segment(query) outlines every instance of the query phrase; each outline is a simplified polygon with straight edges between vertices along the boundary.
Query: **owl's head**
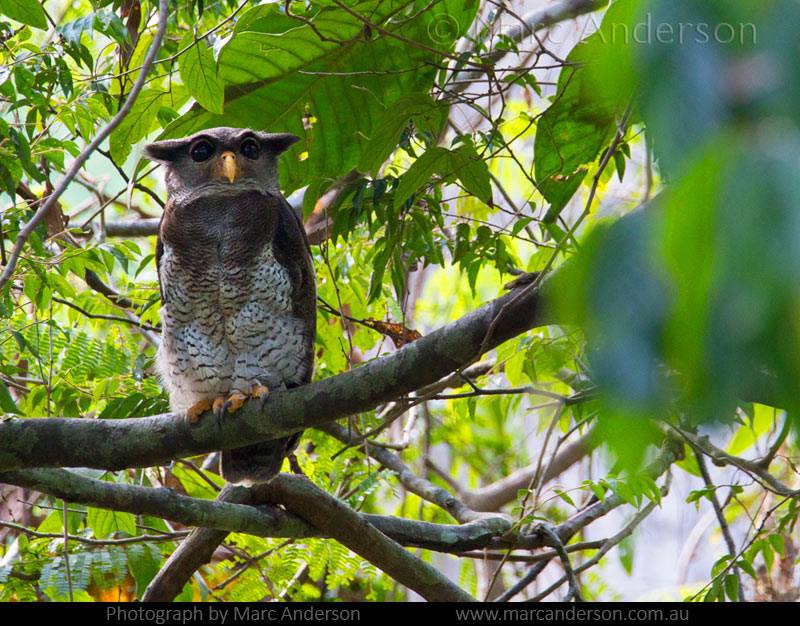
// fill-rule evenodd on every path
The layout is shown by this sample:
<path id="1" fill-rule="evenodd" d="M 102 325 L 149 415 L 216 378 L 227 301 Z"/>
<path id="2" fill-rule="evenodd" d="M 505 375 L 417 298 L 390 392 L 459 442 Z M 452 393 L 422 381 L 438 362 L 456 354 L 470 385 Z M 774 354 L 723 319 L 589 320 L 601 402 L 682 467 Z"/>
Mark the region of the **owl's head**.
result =
<path id="1" fill-rule="evenodd" d="M 160 141 L 147 145 L 144 150 L 145 156 L 166 166 L 166 187 L 172 199 L 185 201 L 194 199 L 203 195 L 233 193 L 250 190 L 269 191 L 279 193 L 277 157 L 300 138 L 289 133 L 267 133 L 246 129 L 226 127 L 218 127 L 205 130 L 185 138 Z"/>

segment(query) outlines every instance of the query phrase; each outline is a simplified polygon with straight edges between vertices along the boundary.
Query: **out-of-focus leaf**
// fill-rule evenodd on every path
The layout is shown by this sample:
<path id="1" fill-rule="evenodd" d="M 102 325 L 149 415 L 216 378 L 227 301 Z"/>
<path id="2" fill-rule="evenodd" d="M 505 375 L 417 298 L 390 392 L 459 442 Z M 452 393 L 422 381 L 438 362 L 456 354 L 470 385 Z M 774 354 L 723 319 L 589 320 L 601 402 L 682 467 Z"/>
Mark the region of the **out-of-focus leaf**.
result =
<path id="1" fill-rule="evenodd" d="M 561 71 L 553 104 L 544 113 L 538 123 L 534 147 L 535 176 L 540 190 L 550 205 L 545 221 L 553 223 L 585 178 L 587 170 L 584 166 L 594 161 L 611 140 L 633 95 L 633 83 L 619 85 L 617 91 L 604 88 L 598 77 L 603 68 L 598 66 L 618 44 L 613 34 L 615 26 L 626 17 L 630 9 L 630 0 L 624 0 L 613 5 L 606 14 L 599 32 L 579 43 L 568 56 L 568 63 Z"/>
<path id="2" fill-rule="evenodd" d="M 43 9 L 38 0 L 0 0 L 0 14 L 4 15 L 19 22 L 41 29 L 47 29 L 47 20 Z"/>

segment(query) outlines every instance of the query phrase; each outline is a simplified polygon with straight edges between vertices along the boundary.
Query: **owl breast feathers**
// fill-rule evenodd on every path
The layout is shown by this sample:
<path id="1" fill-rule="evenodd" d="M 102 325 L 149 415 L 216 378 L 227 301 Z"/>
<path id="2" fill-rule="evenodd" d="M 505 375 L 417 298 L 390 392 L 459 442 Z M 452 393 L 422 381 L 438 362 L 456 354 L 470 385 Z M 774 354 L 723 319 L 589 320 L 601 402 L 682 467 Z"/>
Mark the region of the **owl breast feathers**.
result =
<path id="1" fill-rule="evenodd" d="M 277 156 L 297 139 L 291 135 L 259 133 L 243 129 L 217 128 L 180 140 L 160 141 L 147 147 L 146 155 L 167 165 L 168 199 L 159 231 L 156 256 L 162 299 L 162 341 L 158 353 L 158 366 L 173 408 L 193 420 L 210 407 L 219 415 L 234 411 L 251 395 L 265 399 L 269 389 L 297 386 L 309 382 L 312 374 L 315 325 L 315 291 L 313 266 L 303 224 L 279 192 L 277 178 Z M 283 459 L 297 443 L 298 435 L 222 452 L 221 472 L 228 482 L 252 483 L 269 481 L 279 470 Z"/>

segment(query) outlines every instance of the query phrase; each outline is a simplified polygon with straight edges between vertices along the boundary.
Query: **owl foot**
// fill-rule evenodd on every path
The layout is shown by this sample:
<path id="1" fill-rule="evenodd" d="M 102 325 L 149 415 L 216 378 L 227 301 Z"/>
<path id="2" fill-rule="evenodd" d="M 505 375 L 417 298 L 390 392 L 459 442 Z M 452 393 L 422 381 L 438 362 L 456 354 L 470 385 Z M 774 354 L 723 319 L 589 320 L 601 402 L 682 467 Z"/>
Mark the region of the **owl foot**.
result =
<path id="1" fill-rule="evenodd" d="M 212 405 L 212 409 L 214 414 L 218 421 L 220 420 L 224 413 L 224 405 L 226 401 L 226 396 L 217 396 L 214 400 Z"/>
<path id="2" fill-rule="evenodd" d="M 211 400 L 205 399 L 199 401 L 194 404 L 186 411 L 185 418 L 189 423 L 196 423 L 199 419 L 202 413 L 212 408 Z"/>
<path id="3" fill-rule="evenodd" d="M 248 399 L 248 396 L 237 390 L 235 390 L 230 395 L 223 403 L 221 409 L 221 414 L 228 413 L 232 414 L 233 413 L 243 406 L 244 402 Z"/>
<path id="4" fill-rule="evenodd" d="M 259 399 L 259 406 L 262 410 L 269 397 L 270 391 L 269 387 L 258 384 L 254 384 L 251 389 L 250 396 L 253 398 Z"/>

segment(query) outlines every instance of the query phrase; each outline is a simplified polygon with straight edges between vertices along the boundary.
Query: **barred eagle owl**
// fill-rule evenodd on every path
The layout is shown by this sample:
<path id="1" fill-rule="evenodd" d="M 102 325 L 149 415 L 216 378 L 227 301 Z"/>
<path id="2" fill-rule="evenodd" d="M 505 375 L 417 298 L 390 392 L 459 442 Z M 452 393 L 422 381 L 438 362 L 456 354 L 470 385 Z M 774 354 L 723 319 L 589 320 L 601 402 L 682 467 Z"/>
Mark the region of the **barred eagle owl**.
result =
<path id="1" fill-rule="evenodd" d="M 288 388 L 309 382 L 312 373 L 315 324 L 315 289 L 313 263 L 302 223 L 279 190 L 276 158 L 299 138 L 289 134 L 270 134 L 244 129 L 223 127 L 206 130 L 187 138 L 154 142 L 145 148 L 146 157 L 166 165 L 166 184 L 169 196 L 159 229 L 156 256 L 162 300 L 162 341 L 156 358 L 174 410 L 194 422 L 202 412 L 212 409 L 217 416 L 235 412 L 249 396 L 265 399 L 271 388 Z M 295 446 L 300 434 L 221 452 L 221 473 L 228 482 L 249 484 L 269 481 L 280 469 L 282 460 Z"/>

